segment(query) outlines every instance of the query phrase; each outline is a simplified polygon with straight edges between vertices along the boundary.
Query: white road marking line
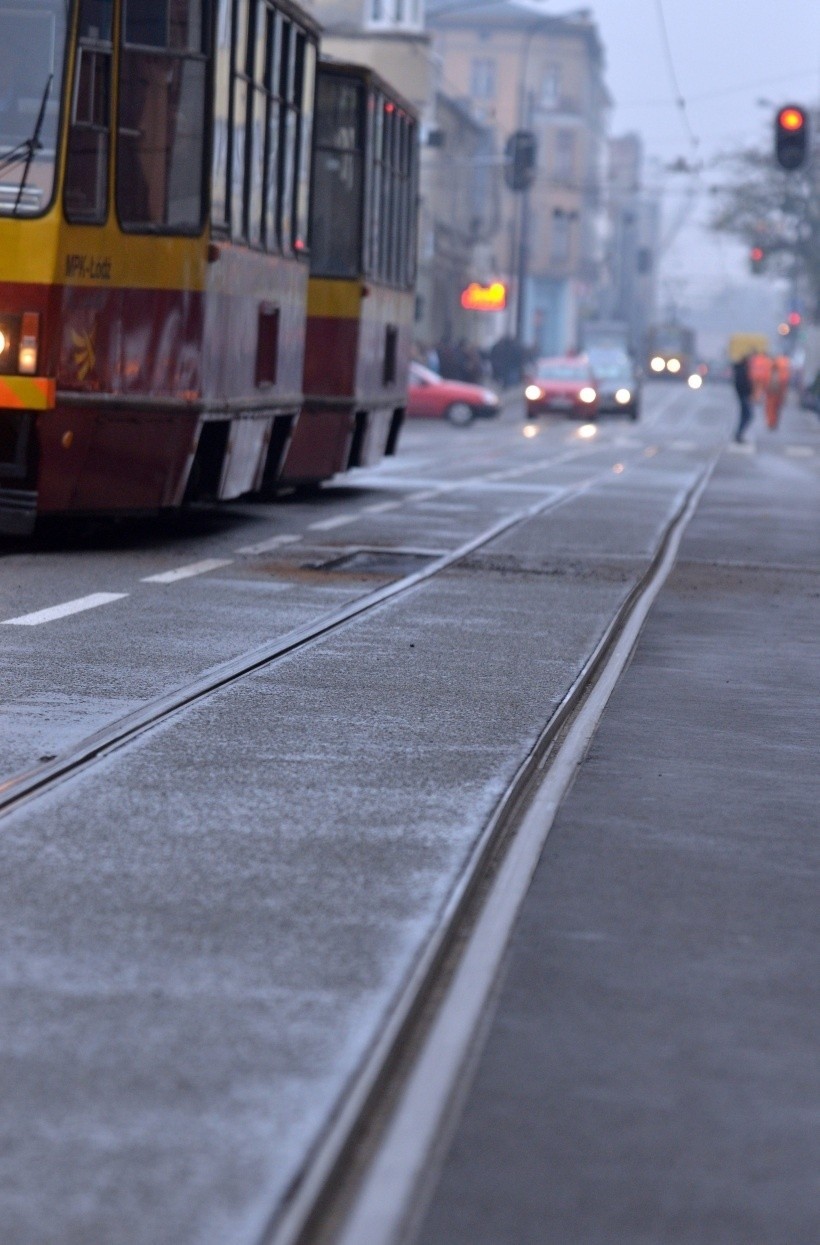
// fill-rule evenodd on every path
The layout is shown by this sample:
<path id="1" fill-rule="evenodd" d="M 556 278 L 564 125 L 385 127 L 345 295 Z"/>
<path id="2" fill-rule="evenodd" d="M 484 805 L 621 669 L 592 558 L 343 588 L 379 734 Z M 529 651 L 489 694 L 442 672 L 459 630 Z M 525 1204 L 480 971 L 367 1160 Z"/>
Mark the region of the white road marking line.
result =
<path id="1" fill-rule="evenodd" d="M 670 448 L 679 451 L 693 451 L 696 447 L 694 442 L 685 440 L 679 440 L 671 443 Z"/>
<path id="2" fill-rule="evenodd" d="M 378 514 L 383 513 L 400 508 L 403 503 L 399 501 L 388 501 L 369 505 L 362 508 L 361 513 L 365 514 Z"/>
<path id="3" fill-rule="evenodd" d="M 302 540 L 302 535 L 280 535 L 270 539 L 240 548 L 235 551 L 237 555 L 241 555 L 250 556 L 267 552 L 282 546 L 298 542 Z"/>
<path id="4" fill-rule="evenodd" d="M 44 609 L 8 620 L 4 620 L 3 625 L 31 626 L 38 625 L 105 605 L 127 597 L 128 593 L 95 593 L 60 605 Z"/>
<path id="5" fill-rule="evenodd" d="M 173 570 L 142 578 L 141 582 L 150 583 L 169 584 L 184 579 L 200 575 L 216 569 L 230 565 L 232 561 L 231 559 L 207 559 L 202 561 L 191 564 Z"/>
<path id="6" fill-rule="evenodd" d="M 750 455 L 756 453 L 756 445 L 751 442 L 729 442 L 726 448 L 729 453 L 734 453 Z"/>
<path id="7" fill-rule="evenodd" d="M 354 515 L 348 515 L 340 516 L 316 522 L 308 525 L 308 530 L 321 531 L 328 531 L 354 522 L 358 516 Z"/>
<path id="8" fill-rule="evenodd" d="M 478 508 L 476 504 L 470 503 L 459 503 L 435 500 L 428 502 L 424 507 L 425 510 L 430 511 L 453 513 L 474 511 Z"/>
<path id="9" fill-rule="evenodd" d="M 814 456 L 815 451 L 812 447 L 799 445 L 787 445 L 785 448 L 785 454 L 790 457 L 797 458 L 806 458 Z"/>
<path id="10" fill-rule="evenodd" d="M 425 501 L 438 496 L 441 492 L 449 490 L 441 489 L 432 489 L 410 494 L 404 500 L 409 503 Z"/>

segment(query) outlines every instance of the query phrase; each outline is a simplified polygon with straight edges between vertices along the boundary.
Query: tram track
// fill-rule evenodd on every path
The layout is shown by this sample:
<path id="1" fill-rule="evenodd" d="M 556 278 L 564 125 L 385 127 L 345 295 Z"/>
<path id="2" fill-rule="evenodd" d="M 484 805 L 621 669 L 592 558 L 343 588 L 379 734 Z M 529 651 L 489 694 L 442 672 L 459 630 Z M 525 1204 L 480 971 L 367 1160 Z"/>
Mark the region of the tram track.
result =
<path id="1" fill-rule="evenodd" d="M 679 544 L 717 463 L 715 454 L 700 472 L 671 517 L 653 555 L 498 802 L 449 897 L 436 928 L 403 986 L 381 1031 L 323 1137 L 309 1154 L 285 1204 L 275 1210 L 256 1245 L 403 1245 L 425 1175 L 424 1169 L 448 1108 L 457 1094 L 512 926 L 562 797 L 571 785 L 608 700 L 635 647 L 646 617 L 674 565 Z"/>
<path id="2" fill-rule="evenodd" d="M 610 474 L 607 468 L 575 483 L 554 489 L 550 496 L 506 516 L 451 551 L 432 558 L 427 565 L 351 601 L 300 626 L 271 641 L 217 665 L 191 681 L 161 695 L 77 741 L 63 753 L 0 780 L 0 820 L 128 744 L 193 705 L 325 637 L 354 620 L 371 613 L 387 603 L 416 589 L 515 527 L 577 499 Z"/>

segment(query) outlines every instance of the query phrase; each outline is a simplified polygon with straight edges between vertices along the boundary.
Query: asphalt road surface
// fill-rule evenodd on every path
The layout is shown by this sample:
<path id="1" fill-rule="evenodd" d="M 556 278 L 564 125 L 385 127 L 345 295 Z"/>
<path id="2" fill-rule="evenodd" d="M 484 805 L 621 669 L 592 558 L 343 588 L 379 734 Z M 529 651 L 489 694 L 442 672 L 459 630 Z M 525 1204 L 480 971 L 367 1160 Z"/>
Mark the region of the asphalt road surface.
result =
<path id="1" fill-rule="evenodd" d="M 284 640 L 453 553 L 461 555 L 398 595 L 186 706 L 1 815 L 0 1219 L 4 1244 L 250 1245 L 264 1240 L 388 1017 L 499 798 L 617 610 L 639 580 L 687 495 L 721 451 L 743 466 L 754 454 L 724 449 L 735 415 L 730 391 L 657 386 L 648 391 L 641 423 L 605 418 L 588 439 L 568 420 L 527 427 L 514 405 L 498 421 L 462 429 L 421 423 L 407 427 L 396 459 L 326 488 L 317 500 L 199 510 L 163 523 L 57 524 L 29 545 L 6 542 L 0 549 L 3 720 L 0 784 L 7 788 L 81 746 L 83 740 L 245 655 Z M 816 469 L 818 446 L 812 417 L 791 410 L 758 457 L 766 471 Z"/>

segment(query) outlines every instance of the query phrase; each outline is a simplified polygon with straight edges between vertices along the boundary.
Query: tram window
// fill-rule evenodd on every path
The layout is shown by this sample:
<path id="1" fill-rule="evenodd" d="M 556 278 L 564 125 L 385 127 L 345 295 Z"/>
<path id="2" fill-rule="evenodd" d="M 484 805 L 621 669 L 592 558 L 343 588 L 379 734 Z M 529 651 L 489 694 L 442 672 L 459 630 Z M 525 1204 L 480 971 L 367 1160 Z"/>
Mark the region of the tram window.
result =
<path id="1" fill-rule="evenodd" d="M 264 238 L 267 249 L 272 251 L 279 247 L 278 217 L 281 111 L 279 93 L 279 80 L 283 19 L 274 9 L 268 9 L 265 85 L 268 103 L 266 140 L 264 160 Z"/>
<path id="2" fill-rule="evenodd" d="M 291 22 L 284 22 L 280 59 L 280 121 L 279 204 L 278 208 L 280 244 L 284 252 L 291 253 L 293 235 L 297 122 L 294 104 L 295 91 L 296 47 L 296 32 Z"/>
<path id="3" fill-rule="evenodd" d="M 375 277 L 379 275 L 379 258 L 381 247 L 382 209 L 382 170 L 381 158 L 383 138 L 383 113 L 381 97 L 371 95 L 368 102 L 369 111 L 372 119 L 372 137 L 370 143 L 370 199 L 369 222 L 369 247 L 367 261 L 367 274 Z"/>
<path id="4" fill-rule="evenodd" d="M 201 227 L 207 63 L 200 49 L 204 32 L 205 0 L 128 1 L 124 28 L 125 42 L 120 63 L 119 153 L 117 175 L 117 206 L 123 228 L 169 232 L 194 232 Z M 130 46 L 131 39 L 141 42 L 139 47 Z"/>
<path id="5" fill-rule="evenodd" d="M 194 53 L 203 51 L 204 17 L 201 0 L 127 0 L 125 19 L 125 41 L 128 45 L 168 49 Z"/>
<path id="6" fill-rule="evenodd" d="M 246 217 L 244 235 L 253 245 L 259 245 L 263 238 L 264 210 L 264 159 L 267 103 L 265 87 L 265 60 L 267 33 L 265 4 L 261 1 L 254 6 L 252 15 L 253 25 L 248 34 L 247 68 L 248 88 L 250 92 L 246 141 L 247 160 L 245 196 Z"/>
<path id="7" fill-rule="evenodd" d="M 41 0 L 36 7 L 24 0 L 6 1 L 0 7 L 0 157 L 4 165 L 0 196 L 0 214 L 28 216 L 44 212 L 51 202 L 54 186 L 56 148 L 66 44 L 66 0 Z M 35 126 L 37 143 L 29 158 L 16 158 L 34 136 Z"/>
<path id="8" fill-rule="evenodd" d="M 82 0 L 78 21 L 78 45 L 75 61 L 64 191 L 64 207 L 66 219 L 74 223 L 103 223 L 107 215 L 112 48 L 112 0 Z"/>
<path id="9" fill-rule="evenodd" d="M 352 277 L 361 271 L 362 154 L 361 149 L 361 91 L 357 84 L 326 73 L 320 76 L 318 85 L 310 235 L 311 251 L 311 271 L 320 275 L 334 277 Z"/>
<path id="10" fill-rule="evenodd" d="M 228 186 L 230 87 L 231 10 L 233 0 L 220 0 L 217 20 L 214 83 L 214 104 L 211 199 L 211 221 L 216 230 L 226 230 L 229 219 L 228 213 L 229 203 Z"/>

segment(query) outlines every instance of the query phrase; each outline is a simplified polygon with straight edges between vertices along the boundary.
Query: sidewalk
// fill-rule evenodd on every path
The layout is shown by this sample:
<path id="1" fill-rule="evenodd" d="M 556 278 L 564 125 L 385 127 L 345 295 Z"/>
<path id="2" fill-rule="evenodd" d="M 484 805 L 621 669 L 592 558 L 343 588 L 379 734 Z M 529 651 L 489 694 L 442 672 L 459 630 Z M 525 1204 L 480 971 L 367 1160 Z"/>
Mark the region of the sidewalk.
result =
<path id="1" fill-rule="evenodd" d="M 820 801 L 820 435 L 808 412 L 796 421 L 793 448 L 758 431 L 755 456 L 724 454 L 684 541 L 678 563 L 652 612 L 632 662 L 607 709 L 579 778 L 560 811 L 517 925 L 484 1048 L 421 1232 L 418 1245 L 806 1245 L 820 1238 L 820 1020 L 818 829 Z"/>

